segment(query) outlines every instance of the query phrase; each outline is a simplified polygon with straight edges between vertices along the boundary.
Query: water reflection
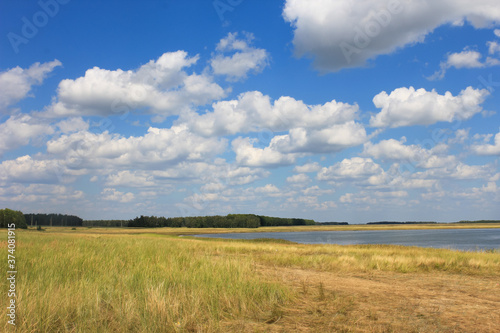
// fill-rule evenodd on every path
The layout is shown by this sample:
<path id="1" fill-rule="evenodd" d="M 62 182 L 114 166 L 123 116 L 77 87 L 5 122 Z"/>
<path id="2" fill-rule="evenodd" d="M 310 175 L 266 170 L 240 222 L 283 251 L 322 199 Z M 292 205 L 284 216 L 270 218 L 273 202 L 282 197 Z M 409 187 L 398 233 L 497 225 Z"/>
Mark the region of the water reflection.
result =
<path id="1" fill-rule="evenodd" d="M 201 237 L 244 239 L 271 238 L 282 239 L 305 244 L 337 244 L 342 245 L 365 244 L 383 244 L 413 246 L 440 248 L 446 248 L 469 251 L 493 249 L 500 249 L 500 229 L 435 229 L 433 230 L 395 230 L 373 231 L 326 231 L 304 232 L 274 232 L 252 233 L 238 233 L 197 235 Z"/>

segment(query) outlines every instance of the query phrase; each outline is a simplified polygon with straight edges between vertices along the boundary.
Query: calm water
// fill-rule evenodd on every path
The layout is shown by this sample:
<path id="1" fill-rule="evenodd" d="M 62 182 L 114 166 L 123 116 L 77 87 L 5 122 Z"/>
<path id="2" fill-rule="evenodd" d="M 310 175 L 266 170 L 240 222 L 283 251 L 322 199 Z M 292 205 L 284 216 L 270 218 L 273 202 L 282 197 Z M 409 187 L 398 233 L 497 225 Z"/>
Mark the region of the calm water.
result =
<path id="1" fill-rule="evenodd" d="M 282 239 L 305 244 L 338 244 L 342 245 L 363 244 L 388 244 L 440 248 L 447 248 L 461 250 L 473 250 L 500 249 L 500 229 L 438 229 L 436 230 L 400 230 L 378 231 L 330 231 L 308 232 L 274 232 L 252 233 L 238 233 L 198 235 L 200 237 L 243 239 L 268 238 Z"/>

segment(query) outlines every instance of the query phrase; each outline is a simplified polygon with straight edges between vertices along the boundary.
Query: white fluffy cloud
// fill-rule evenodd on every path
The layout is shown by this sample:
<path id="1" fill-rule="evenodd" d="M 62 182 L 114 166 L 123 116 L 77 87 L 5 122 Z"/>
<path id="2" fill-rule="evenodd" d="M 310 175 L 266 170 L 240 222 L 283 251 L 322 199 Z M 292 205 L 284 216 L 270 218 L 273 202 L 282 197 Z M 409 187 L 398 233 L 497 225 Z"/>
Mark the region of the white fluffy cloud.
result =
<path id="1" fill-rule="evenodd" d="M 251 91 L 239 95 L 237 100 L 221 101 L 213 104 L 213 111 L 200 115 L 194 112 L 181 115 L 179 122 L 187 124 L 192 131 L 207 136 L 266 131 L 278 132 L 300 127 L 310 129 L 318 129 L 338 124 L 342 124 L 355 119 L 359 109 L 358 105 L 352 105 L 333 100 L 321 105 L 308 105 L 291 97 L 283 96 L 271 103 L 270 97 L 257 91 Z"/>
<path id="2" fill-rule="evenodd" d="M 429 169 L 423 172 L 417 172 L 412 175 L 416 179 L 456 179 L 460 180 L 481 179 L 488 179 L 492 177 L 494 170 L 491 165 L 468 165 L 461 162 L 454 163 L 441 167 L 437 168 Z"/>
<path id="3" fill-rule="evenodd" d="M 355 121 L 359 106 L 338 102 L 334 100 L 321 105 L 309 105 L 290 97 L 281 97 L 271 103 L 271 98 L 257 91 L 242 93 L 237 100 L 223 101 L 213 104 L 213 111 L 201 115 L 194 112 L 182 114 L 176 124 L 185 126 L 195 133 L 208 137 L 254 132 L 260 133 L 259 139 L 241 138 L 234 139 L 232 145 L 238 164 L 250 166 L 275 166 L 293 164 L 298 156 L 305 154 L 338 152 L 346 148 L 362 144 L 368 139 L 365 128 Z M 259 143 L 265 143 L 268 147 L 260 148 L 253 146 Z M 286 131 L 289 133 L 279 135 L 275 134 Z"/>
<path id="4" fill-rule="evenodd" d="M 85 75 L 74 80 L 68 79 L 61 81 L 58 88 L 57 101 L 48 107 L 43 114 L 54 117 L 95 115 L 106 116 L 131 112 L 139 110 L 149 113 L 165 116 L 178 114 L 191 106 L 203 105 L 224 96 L 225 92 L 220 86 L 213 82 L 211 77 L 205 75 L 189 74 L 183 70 L 197 63 L 198 56 L 190 57 L 183 51 L 164 53 L 157 61 L 152 60 L 138 69 L 125 71 L 120 69 L 110 70 L 95 67 L 86 71 Z"/>
<path id="5" fill-rule="evenodd" d="M 44 184 L 56 183 L 62 181 L 66 171 L 59 161 L 53 160 L 33 159 L 29 154 L 12 160 L 3 161 L 0 165 L 0 180 L 4 182 L 13 183 L 46 183 Z"/>
<path id="6" fill-rule="evenodd" d="M 500 155 L 500 133 L 497 133 L 494 138 L 494 143 L 492 144 L 478 144 L 474 145 L 471 147 L 472 151 L 479 155 Z"/>
<path id="7" fill-rule="evenodd" d="M 105 183 L 105 186 L 114 188 L 118 187 L 139 188 L 151 192 L 152 188 L 158 194 L 166 194 L 171 193 L 174 188 L 173 184 L 180 186 L 183 184 L 195 185 L 193 184 L 205 184 L 199 189 L 203 193 L 221 192 L 231 186 L 245 185 L 269 176 L 269 171 L 259 168 L 240 167 L 229 164 L 224 159 L 216 159 L 208 162 L 182 162 L 177 165 L 162 167 L 156 167 L 152 164 L 148 169 L 140 170 L 126 170 L 110 172 L 109 166 L 104 166 L 99 170 L 96 171 L 107 175 Z"/>
<path id="8" fill-rule="evenodd" d="M 80 167 L 99 168 L 103 165 L 110 165 L 123 167 L 132 166 L 136 168 L 150 168 L 154 166 L 169 165 L 175 165 L 183 161 L 201 161 L 214 156 L 224 151 L 227 144 L 225 139 L 212 138 L 208 139 L 191 133 L 185 127 L 175 126 L 171 128 L 163 129 L 150 127 L 144 136 L 136 137 L 123 137 L 119 135 L 112 135 L 107 132 L 96 134 L 86 131 L 82 131 L 50 140 L 47 144 L 47 152 L 64 158 L 68 164 Z"/>
<path id="9" fill-rule="evenodd" d="M 374 175 L 382 174 L 384 171 L 381 166 L 376 163 L 370 158 L 355 157 L 350 159 L 345 159 L 328 168 L 324 167 L 318 173 L 317 178 L 324 181 L 335 180 L 351 180 L 367 178 Z"/>
<path id="10" fill-rule="evenodd" d="M 266 184 L 265 186 L 261 187 L 255 188 L 255 192 L 257 193 L 270 194 L 272 195 L 273 194 L 279 193 L 280 191 L 275 185 L 271 184 Z"/>
<path id="11" fill-rule="evenodd" d="M 336 191 L 332 189 L 321 189 L 319 186 L 315 185 L 302 190 L 302 192 L 303 194 L 309 196 L 320 196 L 330 194 L 332 194 Z"/>
<path id="12" fill-rule="evenodd" d="M 85 122 L 81 117 L 73 117 L 61 121 L 56 124 L 56 125 L 62 133 L 70 133 L 74 132 L 85 131 L 89 129 L 89 124 L 86 120 Z"/>
<path id="13" fill-rule="evenodd" d="M 0 157 L 7 151 L 26 145 L 37 139 L 54 133 L 52 126 L 40 122 L 40 120 L 35 119 L 28 115 L 24 114 L 20 114 L 10 117 L 4 122 L 0 124 Z"/>
<path id="14" fill-rule="evenodd" d="M 347 184 L 351 183 L 366 189 L 368 188 L 398 191 L 410 189 L 429 188 L 436 186 L 438 182 L 436 175 L 426 172 L 417 173 L 407 172 L 409 166 L 405 165 L 394 164 L 390 169 L 386 171 L 378 164 L 370 158 L 354 157 L 350 159 L 345 159 L 329 167 L 323 167 L 317 174 L 317 179 L 321 181 L 326 181 L 332 184 L 338 185 L 343 183 Z"/>
<path id="15" fill-rule="evenodd" d="M 13 68 L 4 72 L 0 72 L 0 113 L 6 112 L 8 107 L 28 96 L 29 93 L 33 85 L 40 85 L 50 72 L 52 72 L 55 67 L 61 66 L 61 62 L 57 60 L 50 62 L 41 64 L 37 62 L 26 69 L 18 67 Z"/>
<path id="16" fill-rule="evenodd" d="M 365 144 L 363 153 L 374 158 L 386 160 L 404 161 L 416 167 L 427 168 L 432 168 L 441 167 L 449 165 L 455 165 L 457 161 L 456 157 L 452 155 L 443 155 L 442 151 L 446 150 L 446 145 L 442 144 L 438 144 L 432 149 L 425 149 L 418 145 L 404 145 L 405 139 L 404 137 L 400 142 L 394 139 L 383 140 L 376 144 L 369 142 Z"/>
<path id="17" fill-rule="evenodd" d="M 40 211 L 44 211 L 50 213 L 47 208 L 52 209 L 57 206 L 63 204 L 63 205 L 70 201 L 74 201 L 78 200 L 80 204 L 85 197 L 82 191 L 72 189 L 63 185 L 41 184 L 32 184 L 26 185 L 20 184 L 17 184 L 6 187 L 0 187 L 0 201 L 19 206 L 25 208 L 27 203 L 31 203 L 30 207 L 38 206 Z"/>
<path id="18" fill-rule="evenodd" d="M 132 201 L 135 199 L 135 195 L 131 192 L 124 193 L 111 188 L 105 188 L 101 193 L 102 199 L 108 201 L 113 201 L 123 203 L 127 203 Z"/>
<path id="19" fill-rule="evenodd" d="M 124 170 L 108 176 L 106 182 L 106 186 L 115 187 L 123 186 L 128 187 L 147 187 L 156 185 L 153 176 L 143 171 L 134 171 Z"/>
<path id="20" fill-rule="evenodd" d="M 344 149 L 362 144 L 367 140 L 366 131 L 362 125 L 353 121 L 350 121 L 343 124 L 334 125 L 326 128 L 309 130 L 304 128 L 295 128 L 289 131 L 289 135 L 277 136 L 271 140 L 271 146 L 273 146 L 279 151 L 285 153 L 303 153 L 307 154 L 314 153 L 327 153 L 338 152 Z"/>
<path id="21" fill-rule="evenodd" d="M 493 66 L 500 65 L 500 61 L 497 59 L 488 56 L 484 62 L 482 60 L 482 54 L 477 51 L 470 50 L 466 48 L 462 52 L 456 53 L 452 53 L 448 55 L 446 61 L 441 62 L 440 66 L 440 70 L 437 71 L 431 76 L 427 78 L 431 80 L 443 79 L 448 69 L 453 67 L 458 69 L 465 68 L 481 68 Z M 493 54 L 499 50 L 500 48 L 496 42 L 489 42 L 489 54 Z"/>
<path id="22" fill-rule="evenodd" d="M 495 54 L 500 53 L 500 44 L 498 42 L 494 41 L 491 41 L 487 43 L 488 47 L 488 52 L 490 55 L 494 55 Z"/>
<path id="23" fill-rule="evenodd" d="M 257 166 L 271 166 L 286 165 L 295 163 L 297 157 L 317 153 L 327 153 L 338 152 L 344 149 L 362 144 L 367 140 L 366 132 L 363 126 L 353 121 L 342 124 L 333 125 L 329 127 L 320 129 L 292 128 L 288 134 L 274 136 L 268 146 L 264 148 L 258 148 L 254 147 L 255 139 L 244 139 L 240 138 L 233 140 L 232 146 L 235 153 L 237 162 L 244 165 Z"/>
<path id="24" fill-rule="evenodd" d="M 247 74 L 252 71 L 255 73 L 259 73 L 268 65 L 269 55 L 266 50 L 253 47 L 251 45 L 254 38 L 252 34 L 246 33 L 244 39 L 238 39 L 238 33 L 229 33 L 226 37 L 221 40 L 217 46 L 216 50 L 217 52 L 211 60 L 210 64 L 215 75 L 223 75 L 227 77 L 228 81 L 236 81 L 247 77 Z M 224 55 L 228 53 L 232 53 L 232 55 Z"/>
<path id="25" fill-rule="evenodd" d="M 317 172 L 318 171 L 322 168 L 321 167 L 318 162 L 314 162 L 312 163 L 308 163 L 300 166 L 298 165 L 294 168 L 294 172 L 303 173 Z"/>
<path id="26" fill-rule="evenodd" d="M 289 165 L 294 163 L 296 158 L 295 154 L 284 154 L 278 151 L 273 143 L 283 136 L 273 137 L 273 141 L 270 146 L 262 149 L 254 147 L 255 140 L 247 138 L 237 138 L 232 141 L 232 148 L 236 155 L 236 162 L 241 165 L 257 167 L 270 167 L 284 165 Z"/>
<path id="27" fill-rule="evenodd" d="M 398 48 L 424 41 L 425 36 L 441 25 L 451 23 L 459 27 L 465 20 L 477 29 L 500 23 L 500 10 L 496 0 L 481 0 L 473 2 L 462 0 L 444 0 L 440 1 L 424 0 L 420 1 L 398 0 L 353 1 L 347 0 L 330 1 L 320 0 L 287 0 L 283 12 L 284 19 L 293 26 L 295 51 L 298 56 L 313 56 L 315 68 L 325 72 L 337 71 L 343 68 L 362 66 L 369 59 L 392 52 Z"/>
<path id="28" fill-rule="evenodd" d="M 289 177 L 287 177 L 286 181 L 290 183 L 307 183 L 311 181 L 310 177 L 305 174 L 297 174 Z"/>
<path id="29" fill-rule="evenodd" d="M 447 63 L 448 67 L 454 67 L 459 69 L 462 68 L 479 68 L 485 65 L 479 61 L 482 56 L 479 52 L 470 50 L 465 50 L 459 53 L 453 53 L 448 56 Z"/>
<path id="30" fill-rule="evenodd" d="M 384 91 L 375 96 L 373 99 L 375 106 L 382 109 L 380 113 L 370 118 L 370 125 L 376 127 L 396 127 L 418 125 L 429 125 L 441 121 L 450 122 L 457 119 L 463 120 L 470 118 L 477 113 L 482 111 L 481 105 L 489 93 L 486 89 L 479 90 L 469 87 L 461 91 L 459 95 L 453 96 L 449 91 L 442 95 L 438 94 L 435 90 L 429 91 L 422 89 L 415 90 L 415 88 L 412 87 L 408 88 L 399 88 L 388 94 Z"/>

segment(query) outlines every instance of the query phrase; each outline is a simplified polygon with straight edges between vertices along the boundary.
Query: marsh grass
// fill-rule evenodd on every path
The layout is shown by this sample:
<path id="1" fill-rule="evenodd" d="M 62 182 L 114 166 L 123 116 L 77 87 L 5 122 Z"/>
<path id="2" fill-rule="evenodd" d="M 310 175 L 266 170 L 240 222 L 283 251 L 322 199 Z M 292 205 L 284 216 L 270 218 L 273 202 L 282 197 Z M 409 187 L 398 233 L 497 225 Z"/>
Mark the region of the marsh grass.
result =
<path id="1" fill-rule="evenodd" d="M 24 332 L 51 332 L 128 331 L 132 332 L 219 331 L 221 322 L 238 318 L 265 321 L 269 312 L 274 311 L 290 298 L 286 287 L 259 279 L 249 260 L 240 260 L 231 256 L 213 256 L 206 243 L 154 237 L 116 236 L 89 237 L 79 235 L 20 232 L 18 238 L 17 259 L 18 320 L 17 329 Z M 6 244 L 2 244 L 2 250 L 6 252 Z M 6 306 L 4 297 L 2 307 Z"/>
<path id="2" fill-rule="evenodd" d="M 292 245 L 277 253 L 265 253 L 255 250 L 259 261 L 269 264 L 285 267 L 296 267 L 321 271 L 342 272 L 360 272 L 381 271 L 405 273 L 422 272 L 444 272 L 477 275 L 493 275 L 498 274 L 500 267 L 500 256 L 498 252 L 472 252 L 391 245 L 360 245 L 350 246 L 328 245 Z"/>
<path id="3" fill-rule="evenodd" d="M 48 228 L 42 233 L 31 230 L 17 232 L 18 307 L 17 314 L 17 330 L 22 332 L 175 332 L 272 331 L 287 331 L 290 318 L 294 317 L 293 327 L 300 327 L 301 316 L 312 316 L 307 325 L 350 331 L 361 331 L 375 327 L 373 331 L 382 331 L 390 328 L 419 330 L 420 316 L 407 325 L 402 318 L 398 323 L 384 322 L 380 309 L 361 303 L 362 299 L 343 290 L 335 290 L 329 279 L 340 276 L 369 276 L 379 272 L 388 278 L 421 275 L 423 280 L 443 276 L 474 277 L 479 281 L 497 280 L 500 275 L 500 256 L 497 251 L 481 252 L 467 252 L 413 247 L 378 245 L 341 246 L 335 245 L 308 245 L 270 239 L 240 240 L 205 239 L 175 236 L 161 229 L 155 234 L 148 229 L 136 229 L 123 233 L 116 229 L 96 228 L 90 229 Z M 291 274 L 306 274 L 308 278 L 291 284 Z M 7 242 L 1 241 L 0 250 L 6 254 Z M 0 307 L 6 308 L 7 296 L 0 299 Z M 0 326 L 6 331 L 10 328 L 5 320 Z M 0 267 L 7 272 L 5 259 Z M 0 237 L 6 239 L 5 231 L 0 231 Z M 364 328 L 356 330 L 365 321 Z M 415 307 L 407 313 L 413 315 Z"/>

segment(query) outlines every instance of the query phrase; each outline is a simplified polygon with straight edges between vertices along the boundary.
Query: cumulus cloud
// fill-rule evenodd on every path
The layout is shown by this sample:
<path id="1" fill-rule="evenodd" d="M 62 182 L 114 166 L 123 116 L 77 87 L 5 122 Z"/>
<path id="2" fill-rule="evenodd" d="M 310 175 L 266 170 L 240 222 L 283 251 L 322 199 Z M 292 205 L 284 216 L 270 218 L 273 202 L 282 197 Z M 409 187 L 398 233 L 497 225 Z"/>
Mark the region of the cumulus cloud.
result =
<path id="1" fill-rule="evenodd" d="M 344 68 L 363 66 L 367 61 L 380 55 L 392 53 L 396 49 L 424 41 L 426 36 L 439 26 L 450 23 L 459 26 L 466 20 L 477 29 L 500 23 L 500 12 L 496 0 L 480 0 L 473 3 L 453 0 L 434 1 L 428 0 L 417 1 L 395 0 L 381 0 L 358 2 L 347 0 L 332 1 L 316 0 L 287 0 L 283 10 L 283 18 L 295 28 L 293 42 L 297 56 L 309 56 L 314 58 L 314 66 L 322 72 L 334 72 Z"/>
<path id="2" fill-rule="evenodd" d="M 132 201 L 135 199 L 135 195 L 131 192 L 126 193 L 118 191 L 115 189 L 109 188 L 105 188 L 101 193 L 102 199 L 108 201 L 113 201 L 123 203 L 127 203 Z"/>
<path id="3" fill-rule="evenodd" d="M 479 155 L 500 155 L 500 133 L 497 133 L 494 138 L 494 143 L 492 144 L 479 144 L 473 145 L 471 146 L 471 150 L 475 153 Z"/>
<path id="4" fill-rule="evenodd" d="M 321 105 L 308 105 L 301 101 L 287 96 L 283 96 L 273 102 L 270 97 L 258 91 L 251 91 L 239 95 L 237 100 L 221 101 L 213 104 L 213 111 L 200 115 L 194 112 L 182 114 L 178 122 L 187 124 L 192 131 L 207 136 L 266 131 L 278 132 L 300 127 L 310 129 L 318 129 L 337 124 L 342 124 L 355 119 L 359 110 L 358 106 L 340 102 L 333 100 Z"/>
<path id="5" fill-rule="evenodd" d="M 134 171 L 124 170 L 108 176 L 105 185 L 112 187 L 121 187 L 119 186 L 128 187 L 144 187 L 155 186 L 156 184 L 154 181 L 153 176 L 143 171 Z"/>
<path id="6" fill-rule="evenodd" d="M 350 121 L 343 124 L 339 124 L 324 128 L 316 129 L 294 128 L 290 130 L 288 134 L 274 136 L 267 147 L 263 148 L 257 148 L 253 146 L 258 140 L 246 138 L 247 139 L 240 138 L 233 140 L 232 146 L 235 153 L 237 162 L 241 164 L 255 166 L 272 166 L 287 165 L 295 163 L 297 157 L 317 153 L 327 153 L 338 152 L 344 149 L 362 144 L 367 140 L 366 132 L 363 126 L 353 121 Z"/>
<path id="7" fill-rule="evenodd" d="M 463 68 L 479 68 L 485 66 L 479 61 L 482 56 L 479 52 L 470 50 L 465 50 L 459 53 L 453 53 L 448 56 L 447 62 L 448 66 L 458 68 L 458 69 Z"/>
<path id="8" fill-rule="evenodd" d="M 61 133 L 66 133 L 64 134 L 82 131 L 85 131 L 89 129 L 89 123 L 81 118 L 82 117 L 73 117 L 58 122 L 56 125 L 59 129 Z"/>
<path id="9" fill-rule="evenodd" d="M 350 159 L 344 159 L 343 161 L 339 162 L 332 166 L 328 167 L 324 167 L 318 172 L 317 176 L 318 180 L 326 181 L 333 180 L 348 180 L 363 179 L 375 175 L 383 173 L 384 171 L 381 166 L 376 163 L 370 158 L 355 157 Z"/>
<path id="10" fill-rule="evenodd" d="M 450 176 L 451 178 L 460 179 L 485 179 L 491 177 L 492 169 L 490 165 L 469 165 L 462 163 L 460 163 L 454 167 L 447 169 L 451 169 Z"/>
<path id="11" fill-rule="evenodd" d="M 397 163 L 392 165 L 389 170 L 385 170 L 370 158 L 356 157 L 349 159 L 345 159 L 329 167 L 323 167 L 317 174 L 317 179 L 321 181 L 326 181 L 332 184 L 338 185 L 344 183 L 352 183 L 365 188 L 370 188 L 388 190 L 388 189 L 400 191 L 409 189 L 428 188 L 435 186 L 439 183 L 435 178 L 435 174 L 422 172 L 418 173 L 405 172 L 406 169 Z"/>
<path id="12" fill-rule="evenodd" d="M 289 131 L 289 134 L 280 137 L 276 140 L 272 139 L 271 143 L 274 143 L 279 151 L 290 153 L 327 153 L 338 152 L 344 149 L 362 144 L 367 140 L 367 136 L 365 128 L 360 124 L 352 121 L 346 123 L 333 125 L 325 128 L 309 130 L 304 128 L 295 128 Z"/>
<path id="13" fill-rule="evenodd" d="M 487 43 L 488 47 L 488 53 L 491 55 L 493 55 L 497 53 L 500 53 L 500 44 L 495 41 L 491 41 Z"/>
<path id="14" fill-rule="evenodd" d="M 46 209 L 48 203 L 52 207 L 71 201 L 77 200 L 80 204 L 85 197 L 83 191 L 75 190 L 63 185 L 41 184 L 31 184 L 27 185 L 21 184 L 17 184 L 6 187 L 0 187 L 0 200 L 14 204 L 24 205 L 28 202 Z"/>
<path id="15" fill-rule="evenodd" d="M 26 69 L 20 67 L 16 67 L 0 73 L 0 91 L 2 92 L 0 95 L 0 112 L 4 113 L 7 112 L 7 108 L 28 96 L 31 90 L 33 85 L 40 85 L 43 81 L 54 68 L 62 65 L 60 61 L 54 59 L 54 61 L 41 64 L 37 62 Z"/>
<path id="16" fill-rule="evenodd" d="M 286 178 L 286 182 L 298 184 L 301 183 L 307 183 L 311 181 L 310 177 L 305 174 L 297 174 Z"/>
<path id="17" fill-rule="evenodd" d="M 319 186 L 315 185 L 313 186 L 311 186 L 303 190 L 302 191 L 303 194 L 309 196 L 320 196 L 330 194 L 332 194 L 336 191 L 332 189 L 321 189 Z"/>
<path id="18" fill-rule="evenodd" d="M 438 94 L 435 90 L 427 91 L 423 88 L 416 90 L 412 87 L 408 88 L 397 88 L 388 95 L 385 91 L 380 93 L 373 98 L 373 102 L 377 108 L 382 108 L 381 112 L 370 118 L 370 125 L 376 127 L 396 127 L 418 125 L 430 125 L 442 121 L 451 122 L 457 119 L 463 120 L 470 118 L 477 113 L 482 111 L 481 105 L 489 94 L 488 90 L 484 89 L 480 90 L 469 87 L 461 91 L 459 95 L 453 96 L 449 91 L 442 95 Z"/>
<path id="19" fill-rule="evenodd" d="M 254 38 L 252 34 L 246 33 L 244 39 L 238 39 L 238 33 L 229 33 L 226 37 L 221 40 L 217 46 L 216 50 L 217 52 L 210 61 L 211 68 L 215 75 L 222 75 L 226 76 L 228 81 L 237 81 L 246 77 L 249 72 L 259 73 L 268 65 L 269 59 L 269 55 L 266 50 L 256 48 L 251 45 Z M 228 53 L 233 53 L 230 55 L 224 55 Z"/>
<path id="20" fill-rule="evenodd" d="M 243 138 L 239 137 L 232 141 L 232 148 L 236 155 L 236 162 L 241 165 L 257 167 L 273 167 L 284 165 L 289 165 L 294 163 L 296 158 L 295 154 L 284 154 L 278 151 L 273 143 L 273 141 L 269 147 L 262 148 L 264 149 L 254 147 L 255 140 L 248 138 Z M 275 143 L 281 137 L 281 136 L 272 138 Z"/>
<path id="21" fill-rule="evenodd" d="M 0 180 L 10 183 L 32 183 L 51 184 L 56 183 L 62 180 L 65 173 L 65 170 L 60 161 L 55 160 L 33 159 L 30 155 L 25 155 L 12 160 L 3 161 L 0 165 Z"/>
<path id="22" fill-rule="evenodd" d="M 383 140 L 376 144 L 369 142 L 365 144 L 363 153 L 374 158 L 386 160 L 404 161 L 414 166 L 424 168 L 434 168 L 457 163 L 456 157 L 452 155 L 448 156 L 442 156 L 442 151 L 446 150 L 446 145 L 442 144 L 438 144 L 432 149 L 425 149 L 418 145 L 404 145 L 405 139 L 404 137 L 400 142 L 394 139 Z"/>
<path id="23" fill-rule="evenodd" d="M 371 209 L 366 205 L 379 205 L 377 206 L 388 204 L 392 206 L 401 206 L 406 204 L 406 201 L 402 199 L 405 198 L 409 195 L 407 191 L 362 191 L 358 193 L 347 193 L 340 197 L 339 201 L 344 204 L 349 204 L 362 205 L 363 209 Z"/>
<path id="24" fill-rule="evenodd" d="M 268 171 L 260 168 L 240 167 L 229 167 L 228 172 L 224 175 L 224 179 L 231 185 L 241 185 L 248 184 L 261 179 L 268 177 L 271 173 Z"/>
<path id="25" fill-rule="evenodd" d="M 294 172 L 303 173 L 317 172 L 318 171 L 322 168 L 321 167 L 318 162 L 312 162 L 314 163 L 309 163 L 299 166 L 300 165 L 295 166 L 294 171 Z"/>
<path id="26" fill-rule="evenodd" d="M 477 179 L 489 179 L 493 174 L 493 169 L 491 165 L 468 165 L 462 162 L 452 164 L 437 168 L 430 169 L 423 172 L 417 172 L 412 176 L 416 179 L 456 179 L 460 180 Z"/>
<path id="27" fill-rule="evenodd" d="M 7 151 L 15 149 L 19 147 L 27 145 L 35 140 L 54 133 L 53 127 L 25 114 L 17 114 L 19 115 L 10 116 L 5 122 L 0 124 L 0 157 Z"/>
<path id="28" fill-rule="evenodd" d="M 465 68 L 481 68 L 494 66 L 496 65 L 500 65 L 500 61 L 497 59 L 488 56 L 484 62 L 482 60 L 482 54 L 477 51 L 470 50 L 466 48 L 461 52 L 448 54 L 446 61 L 441 62 L 440 69 L 428 78 L 430 80 L 438 80 L 443 79 L 448 69 L 453 67 L 458 69 Z M 489 54 L 493 54 L 500 50 L 500 46 L 495 42 L 489 42 Z"/>
<path id="29" fill-rule="evenodd" d="M 97 134 L 86 131 L 82 131 L 67 135 L 63 135 L 58 138 L 50 140 L 47 144 L 47 152 L 62 157 L 71 165 L 76 165 L 80 167 L 98 168 L 102 165 L 109 165 L 125 167 L 130 166 L 137 168 L 150 168 L 155 165 L 175 165 L 184 161 L 201 161 L 214 156 L 224 151 L 227 144 L 225 139 L 212 138 L 208 139 L 196 135 L 190 132 L 185 127 L 176 126 L 165 129 L 150 127 L 144 136 L 134 137 L 124 137 L 117 134 L 113 135 L 106 132 Z"/>
<path id="30" fill-rule="evenodd" d="M 156 60 L 152 60 L 136 70 L 109 70 L 95 67 L 86 71 L 85 75 L 74 80 L 68 79 L 61 81 L 58 87 L 57 100 L 45 110 L 44 115 L 54 117 L 94 115 L 107 116 L 137 111 L 165 116 L 178 114 L 191 106 L 203 105 L 224 96 L 224 90 L 207 75 L 189 74 L 184 70 L 197 62 L 198 56 L 190 57 L 183 51 L 165 53 Z"/>
<path id="31" fill-rule="evenodd" d="M 227 187 L 223 184 L 218 182 L 212 182 L 202 186 L 200 189 L 203 192 L 218 192 L 223 190 Z"/>
<path id="32" fill-rule="evenodd" d="M 271 184 L 266 184 L 265 186 L 261 187 L 255 188 L 255 192 L 257 193 L 270 194 L 275 194 L 280 192 L 280 191 L 275 185 Z"/>
<path id="33" fill-rule="evenodd" d="M 157 168 L 152 170 L 151 174 L 157 184 L 171 181 L 198 183 L 202 183 L 206 185 L 211 184 L 217 184 L 212 186 L 244 185 L 267 177 L 271 174 L 269 171 L 259 168 L 242 167 L 227 163 L 225 160 L 216 158 L 216 160 L 204 162 L 192 162 L 186 161 L 174 166 L 170 166 L 167 168 Z M 206 191 L 213 191 L 212 187 L 207 187 Z"/>

